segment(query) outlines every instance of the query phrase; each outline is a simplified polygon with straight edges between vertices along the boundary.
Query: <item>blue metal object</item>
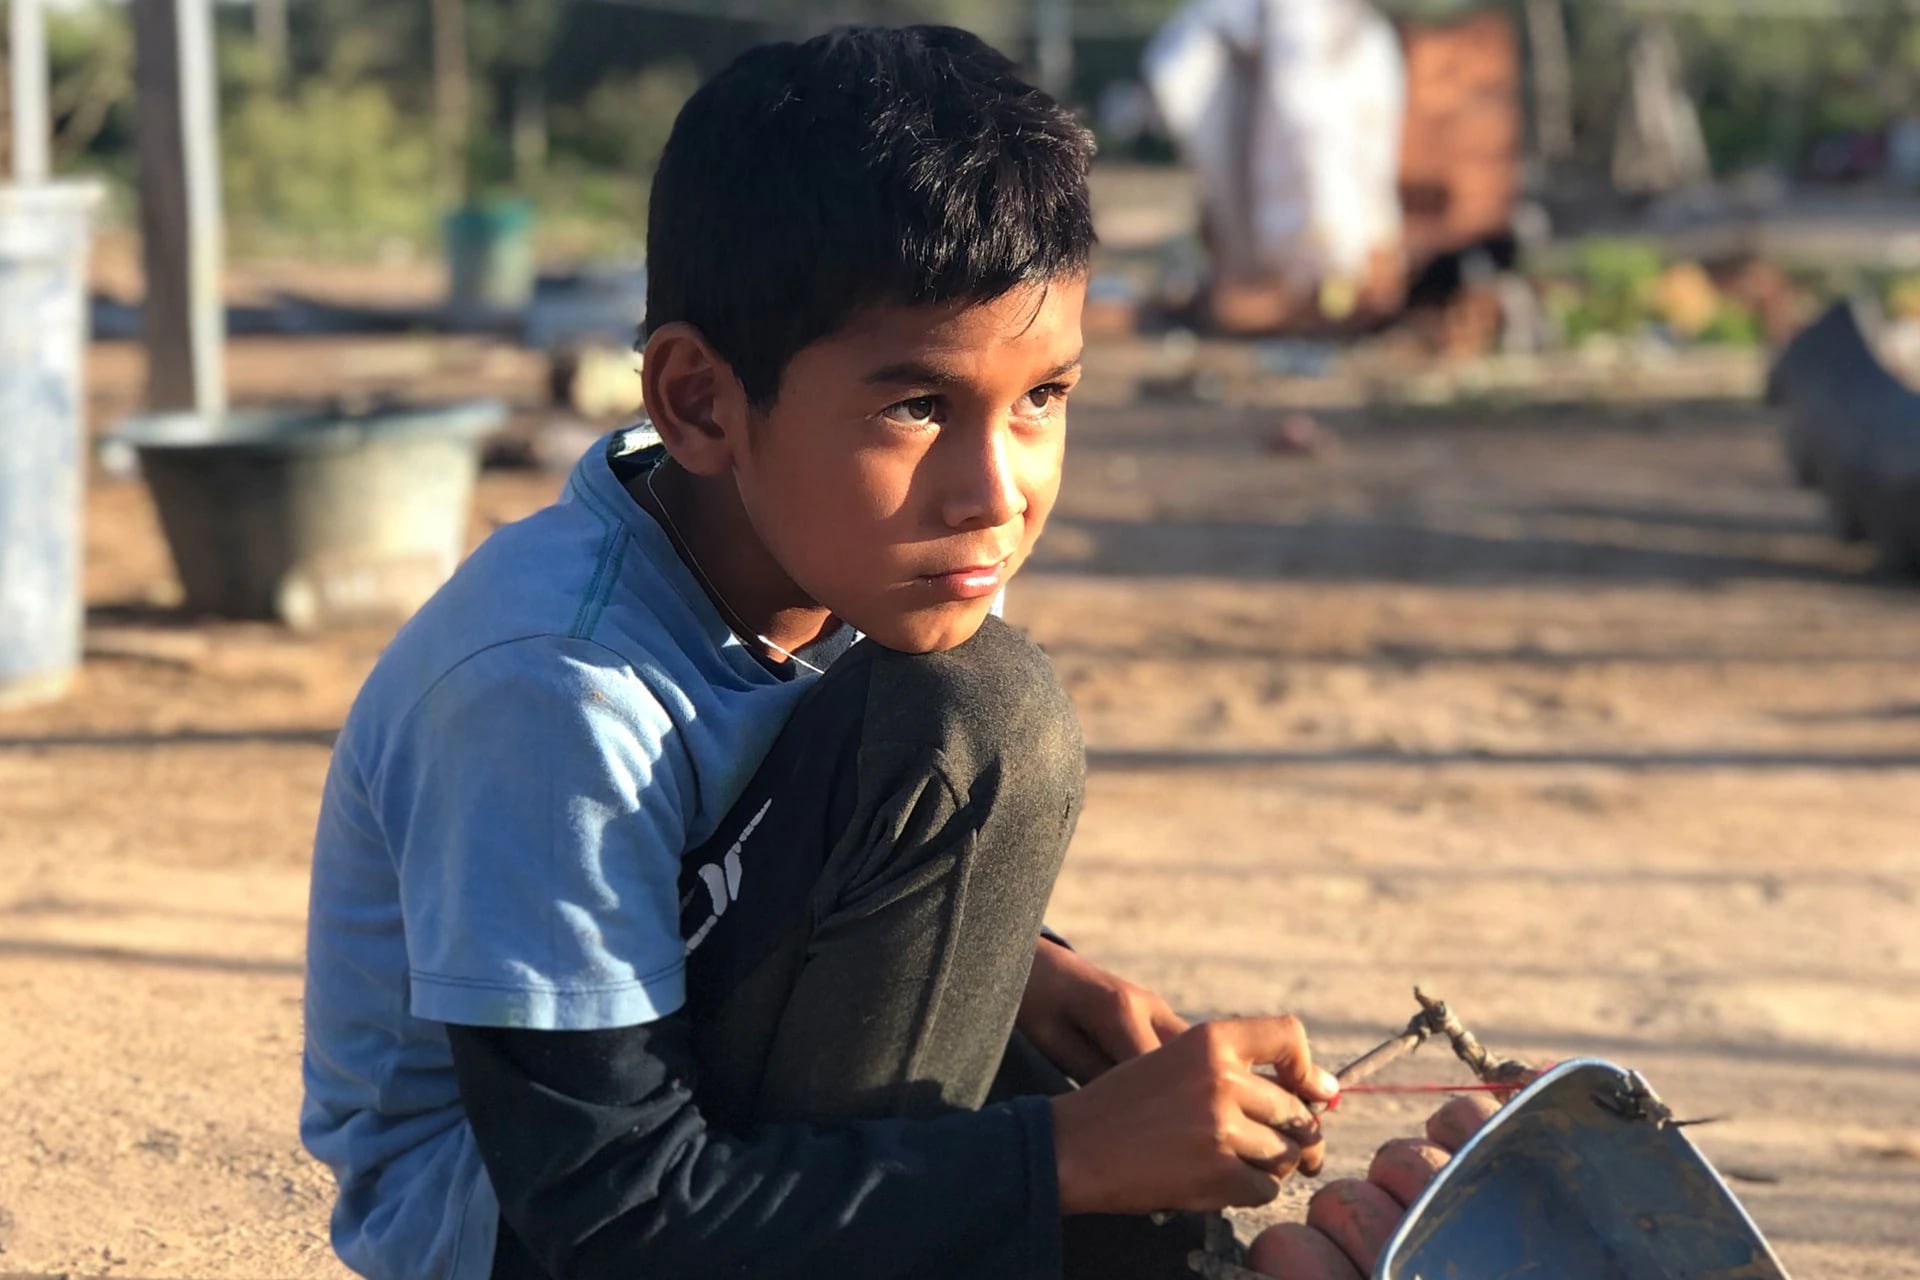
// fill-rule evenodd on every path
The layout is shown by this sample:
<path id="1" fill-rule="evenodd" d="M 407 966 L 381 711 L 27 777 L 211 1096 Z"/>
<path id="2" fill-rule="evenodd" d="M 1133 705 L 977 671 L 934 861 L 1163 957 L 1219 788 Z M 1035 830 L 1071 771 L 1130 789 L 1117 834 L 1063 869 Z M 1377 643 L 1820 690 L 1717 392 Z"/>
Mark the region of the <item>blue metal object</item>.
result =
<path id="1" fill-rule="evenodd" d="M 85 280 L 90 218 L 101 194 L 91 183 L 0 187 L 0 705 L 57 697 L 67 686 L 79 661 L 82 615 L 81 579 L 84 405 L 82 367 L 85 333 Z"/>
<path id="2" fill-rule="evenodd" d="M 1376 1280 L 1787 1280 L 1783 1267 L 1729 1189 L 1638 1075 L 1602 1060 L 1578 1059 L 1549 1070 L 1502 1109 L 1458 1152 L 1410 1211 L 1374 1268 Z"/>
<path id="3" fill-rule="evenodd" d="M 627 353 L 633 348 L 645 309 L 647 274 L 644 261 L 592 262 L 565 276 L 543 276 L 535 283 L 521 337 L 524 346 L 551 353 L 581 347 L 599 347 Z"/>

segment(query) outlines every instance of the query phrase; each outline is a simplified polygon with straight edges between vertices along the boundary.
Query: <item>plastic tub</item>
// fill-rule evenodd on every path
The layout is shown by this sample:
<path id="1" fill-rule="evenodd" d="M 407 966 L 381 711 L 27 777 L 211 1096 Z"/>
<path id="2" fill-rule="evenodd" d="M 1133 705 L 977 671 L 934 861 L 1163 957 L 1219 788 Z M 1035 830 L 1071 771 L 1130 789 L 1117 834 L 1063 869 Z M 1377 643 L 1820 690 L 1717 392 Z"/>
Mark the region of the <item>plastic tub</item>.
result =
<path id="1" fill-rule="evenodd" d="M 449 575 L 465 551 L 479 439 L 505 421 L 506 407 L 495 400 L 345 414 L 312 408 L 232 412 L 216 423 L 190 414 L 153 415 L 128 421 L 119 434 L 138 451 L 191 612 L 243 618 L 273 618 L 301 630 L 356 622 L 401 619 L 419 606 Z"/>
<path id="2" fill-rule="evenodd" d="M 449 274 L 448 311 L 455 324 L 474 327 L 503 327 L 512 323 L 527 306 L 533 294 L 536 276 L 533 243 L 534 207 L 526 200 L 505 200 L 463 207 L 447 215 L 443 223 L 443 242 Z"/>

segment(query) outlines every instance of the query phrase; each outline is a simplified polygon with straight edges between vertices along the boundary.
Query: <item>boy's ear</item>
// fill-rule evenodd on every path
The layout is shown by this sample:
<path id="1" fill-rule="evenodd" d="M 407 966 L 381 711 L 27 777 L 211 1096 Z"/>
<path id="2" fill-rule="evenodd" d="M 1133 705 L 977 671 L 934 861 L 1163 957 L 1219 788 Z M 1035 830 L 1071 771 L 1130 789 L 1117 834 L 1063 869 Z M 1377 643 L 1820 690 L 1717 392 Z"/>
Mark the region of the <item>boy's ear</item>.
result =
<path id="1" fill-rule="evenodd" d="M 711 476 L 727 473 L 733 462 L 735 449 L 744 446 L 747 414 L 746 396 L 737 375 L 697 328 L 681 321 L 661 325 L 646 341 L 641 371 L 644 405 L 666 448 L 681 467 L 694 474 Z"/>

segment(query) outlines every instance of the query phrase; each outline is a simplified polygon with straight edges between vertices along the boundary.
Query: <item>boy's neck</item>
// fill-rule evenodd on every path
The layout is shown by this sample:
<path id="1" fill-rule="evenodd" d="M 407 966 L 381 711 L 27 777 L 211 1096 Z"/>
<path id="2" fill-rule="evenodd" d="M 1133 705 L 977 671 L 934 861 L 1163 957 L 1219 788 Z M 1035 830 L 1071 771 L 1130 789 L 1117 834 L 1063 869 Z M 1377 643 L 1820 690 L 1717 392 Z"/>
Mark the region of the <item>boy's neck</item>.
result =
<path id="1" fill-rule="evenodd" d="M 760 543 L 730 483 L 694 475 L 668 460 L 626 484 L 630 496 L 659 523 L 723 619 L 742 641 L 758 650 L 760 637 L 787 651 L 795 651 L 825 636 L 839 625 L 825 608 L 808 599 Z"/>

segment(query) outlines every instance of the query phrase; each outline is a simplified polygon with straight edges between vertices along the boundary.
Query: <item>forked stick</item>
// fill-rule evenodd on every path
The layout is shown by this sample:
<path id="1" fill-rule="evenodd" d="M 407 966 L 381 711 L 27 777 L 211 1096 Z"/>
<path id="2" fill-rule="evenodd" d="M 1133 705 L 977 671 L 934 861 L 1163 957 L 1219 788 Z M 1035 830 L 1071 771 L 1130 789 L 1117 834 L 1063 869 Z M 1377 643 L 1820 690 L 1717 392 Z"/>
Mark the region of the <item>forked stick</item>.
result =
<path id="1" fill-rule="evenodd" d="M 1421 1007 L 1401 1033 L 1389 1038 L 1334 1072 L 1342 1088 L 1362 1082 L 1437 1035 L 1446 1037 L 1456 1056 L 1485 1084 L 1522 1087 L 1538 1073 L 1528 1062 L 1493 1057 L 1442 1000 L 1431 996 L 1416 985 L 1413 995 Z M 1210 1223 L 1205 1249 L 1192 1251 L 1188 1257 L 1189 1268 L 1204 1280 L 1271 1280 L 1238 1264 L 1244 1252 L 1232 1232 L 1216 1232 Z M 1315 1115 L 1325 1112 L 1325 1103 L 1315 1102 L 1308 1105 Z M 1157 1224 L 1169 1220 L 1172 1214 L 1151 1215 Z"/>

